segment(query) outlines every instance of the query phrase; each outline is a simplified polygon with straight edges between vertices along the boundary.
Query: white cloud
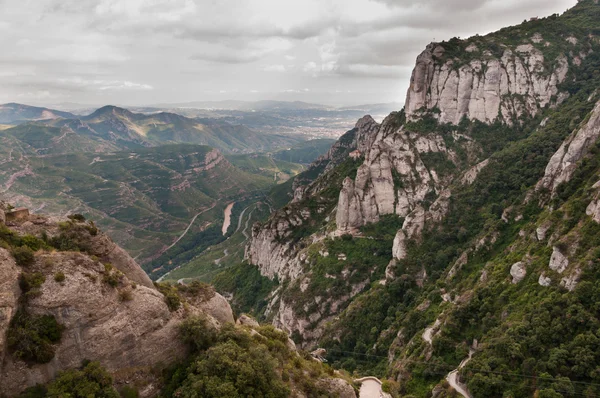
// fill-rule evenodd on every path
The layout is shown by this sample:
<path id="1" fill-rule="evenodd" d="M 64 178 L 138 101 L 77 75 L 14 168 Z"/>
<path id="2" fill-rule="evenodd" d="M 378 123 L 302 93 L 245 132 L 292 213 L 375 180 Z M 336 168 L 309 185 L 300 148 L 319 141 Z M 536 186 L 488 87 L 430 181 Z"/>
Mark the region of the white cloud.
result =
<path id="1" fill-rule="evenodd" d="M 275 64 L 271 65 L 268 65 L 263 67 L 262 70 L 266 71 L 267 72 L 285 72 L 286 70 L 285 66 L 280 64 Z"/>
<path id="2" fill-rule="evenodd" d="M 368 102 L 402 101 L 416 55 L 431 41 L 488 32 L 533 16 L 542 16 L 563 11 L 577 0 L 314 0 L 292 1 L 270 0 L 100 0 L 92 1 L 70 0 L 0 0 L 0 77 L 2 84 L 0 99 L 9 101 L 22 95 L 43 99 L 46 95 L 68 97 L 73 100 L 89 103 L 97 101 L 118 103 L 173 102 L 223 98 L 235 92 L 236 99 L 255 99 L 281 93 L 281 87 L 308 88 L 308 92 L 298 89 L 285 98 L 299 98 L 312 101 L 348 101 L 347 90 Z M 252 91 L 260 86 L 260 94 Z"/>

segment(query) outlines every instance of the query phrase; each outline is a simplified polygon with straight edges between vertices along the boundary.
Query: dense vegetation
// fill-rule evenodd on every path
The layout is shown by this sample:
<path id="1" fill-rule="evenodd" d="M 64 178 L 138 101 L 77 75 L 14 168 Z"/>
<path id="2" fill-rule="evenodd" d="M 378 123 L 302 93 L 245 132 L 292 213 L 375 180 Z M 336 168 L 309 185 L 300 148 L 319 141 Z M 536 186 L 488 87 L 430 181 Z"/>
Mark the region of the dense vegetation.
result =
<path id="1" fill-rule="evenodd" d="M 290 386 L 309 397 L 329 397 L 327 390 L 319 385 L 318 379 L 334 376 L 332 370 L 311 359 L 304 358 L 289 346 L 287 335 L 271 326 L 258 327 L 257 333 L 252 333 L 247 329 L 226 325 L 217 332 L 204 317 L 194 317 L 185 321 L 181 328 L 182 337 L 190 346 L 194 353 L 188 362 L 174 367 L 165 372 L 166 385 L 162 393 L 163 397 L 244 397 L 288 397 L 291 391 Z"/>

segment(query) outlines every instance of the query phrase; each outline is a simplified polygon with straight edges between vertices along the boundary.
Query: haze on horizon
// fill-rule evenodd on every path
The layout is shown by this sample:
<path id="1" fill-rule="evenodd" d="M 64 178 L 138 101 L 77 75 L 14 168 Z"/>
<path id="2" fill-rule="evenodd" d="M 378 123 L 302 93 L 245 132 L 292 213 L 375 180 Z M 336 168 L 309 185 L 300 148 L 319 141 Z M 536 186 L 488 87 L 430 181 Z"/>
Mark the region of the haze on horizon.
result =
<path id="1" fill-rule="evenodd" d="M 532 17 L 561 13 L 576 4 L 576 0 L 312 0 L 297 1 L 277 0 L 248 0 L 243 2 L 232 0 L 104 0 L 92 1 L 70 0 L 0 0 L 0 103 L 13 102 L 47 106 L 61 103 L 141 105 L 195 101 L 246 100 L 295 100 L 335 105 L 346 105 L 389 102 L 403 102 L 416 56 L 429 42 L 487 33 Z"/>

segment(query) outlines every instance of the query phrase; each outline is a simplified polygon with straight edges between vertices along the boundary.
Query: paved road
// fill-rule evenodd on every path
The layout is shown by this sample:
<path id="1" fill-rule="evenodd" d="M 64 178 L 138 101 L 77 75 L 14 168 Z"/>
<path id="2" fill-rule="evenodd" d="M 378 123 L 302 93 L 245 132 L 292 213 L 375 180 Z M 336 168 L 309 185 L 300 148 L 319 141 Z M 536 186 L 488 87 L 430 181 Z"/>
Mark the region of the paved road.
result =
<path id="1" fill-rule="evenodd" d="M 195 221 L 197 217 L 206 212 L 213 209 L 216 205 L 216 202 L 213 206 L 195 215 L 188 226 L 175 242 L 166 249 L 163 252 L 167 251 L 176 245 L 187 233 Z"/>

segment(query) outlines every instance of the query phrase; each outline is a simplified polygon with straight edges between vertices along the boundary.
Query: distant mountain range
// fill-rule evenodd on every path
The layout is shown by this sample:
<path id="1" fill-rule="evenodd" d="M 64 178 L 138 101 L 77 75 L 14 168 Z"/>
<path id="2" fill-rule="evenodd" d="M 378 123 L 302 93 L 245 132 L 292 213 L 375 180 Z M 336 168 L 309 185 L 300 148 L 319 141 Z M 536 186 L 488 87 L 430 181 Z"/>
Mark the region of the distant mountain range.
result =
<path id="1" fill-rule="evenodd" d="M 0 124 L 18 124 L 27 121 L 52 119 L 61 118 L 71 118 L 76 117 L 70 113 L 42 107 L 38 107 L 14 103 L 8 103 L 6 104 L 0 105 Z"/>
<path id="2" fill-rule="evenodd" d="M 77 116 L 70 113 L 16 104 L 1 105 L 2 123 L 17 124 L 17 126 L 0 131 L 0 142 L 4 143 L 5 150 L 9 148 L 26 154 L 52 154 L 85 151 L 102 152 L 181 143 L 207 145 L 228 153 L 238 153 L 264 151 L 290 146 L 304 139 L 291 135 L 259 133 L 245 126 L 223 120 L 204 118 L 190 118 L 175 113 L 161 112 L 149 114 L 135 113 L 123 108 L 112 106 L 105 106 L 86 116 Z"/>

